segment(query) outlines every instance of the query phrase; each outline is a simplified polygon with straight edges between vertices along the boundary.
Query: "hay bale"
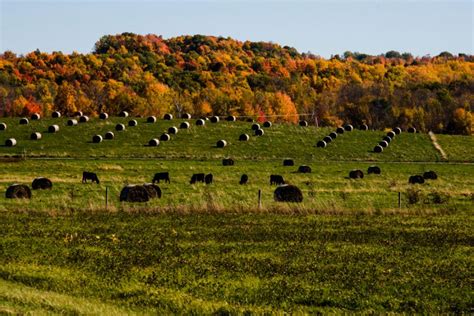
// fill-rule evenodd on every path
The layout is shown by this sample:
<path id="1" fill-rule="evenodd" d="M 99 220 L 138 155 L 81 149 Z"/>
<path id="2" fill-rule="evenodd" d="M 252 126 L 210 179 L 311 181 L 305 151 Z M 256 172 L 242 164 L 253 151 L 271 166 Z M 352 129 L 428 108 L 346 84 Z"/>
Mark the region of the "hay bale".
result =
<path id="1" fill-rule="evenodd" d="M 17 142 L 15 138 L 10 138 L 5 141 L 5 146 L 8 147 L 13 147 L 17 145 Z"/>
<path id="2" fill-rule="evenodd" d="M 387 141 L 383 140 L 379 142 L 379 145 L 384 148 L 386 148 L 390 145 L 389 144 Z"/>
<path id="3" fill-rule="evenodd" d="M 250 118 L 248 118 L 247 117 L 246 122 L 250 122 L 250 123 L 254 122 L 254 119 Z"/>
<path id="4" fill-rule="evenodd" d="M 115 136 L 113 132 L 112 131 L 108 131 L 105 135 L 105 137 L 104 138 L 108 140 L 110 140 L 114 139 Z"/>
<path id="5" fill-rule="evenodd" d="M 263 123 L 263 127 L 268 128 L 270 128 L 272 126 L 272 122 L 268 121 L 267 121 Z"/>
<path id="6" fill-rule="evenodd" d="M 339 127 L 336 129 L 336 133 L 339 134 L 343 134 L 345 130 L 344 129 L 343 127 Z"/>
<path id="7" fill-rule="evenodd" d="M 29 120 L 26 118 L 21 118 L 19 122 L 20 125 L 27 125 L 29 124 Z"/>
<path id="8" fill-rule="evenodd" d="M 383 147 L 379 145 L 376 145 L 373 150 L 375 153 L 382 153 L 383 151 Z"/>
<path id="9" fill-rule="evenodd" d="M 395 138 L 396 134 L 393 130 L 391 131 L 390 131 L 385 135 L 387 136 L 391 138 L 391 139 Z"/>
<path id="10" fill-rule="evenodd" d="M 195 124 L 198 126 L 204 126 L 205 124 L 205 120 L 201 119 L 197 119 Z"/>
<path id="11" fill-rule="evenodd" d="M 35 132 L 31 134 L 30 137 L 31 140 L 40 140 L 42 138 L 42 134 L 38 132 Z"/>
<path id="12" fill-rule="evenodd" d="M 298 203 L 303 201 L 303 195 L 301 190 L 297 187 L 293 185 L 289 185 L 285 184 L 287 185 L 282 185 L 276 188 L 274 192 L 274 200 L 278 202 L 294 202 Z"/>
<path id="13" fill-rule="evenodd" d="M 174 134 L 174 135 L 178 133 L 178 128 L 174 126 L 168 128 L 168 133 L 170 134 Z"/>
<path id="14" fill-rule="evenodd" d="M 147 123 L 156 123 L 157 120 L 155 116 L 149 116 L 147 119 Z"/>
<path id="15" fill-rule="evenodd" d="M 162 194 L 160 187 L 152 183 L 146 183 L 142 185 L 146 190 L 148 194 L 149 199 L 157 198 L 161 198 Z"/>
<path id="16" fill-rule="evenodd" d="M 369 174 L 381 174 L 381 170 L 380 167 L 376 166 L 369 166 L 367 172 Z"/>
<path id="17" fill-rule="evenodd" d="M 131 120 L 128 122 L 128 126 L 133 127 L 134 127 L 138 125 L 138 122 L 135 120 Z"/>
<path id="18" fill-rule="evenodd" d="M 324 148 L 328 145 L 327 144 L 324 140 L 319 140 L 321 141 L 318 141 L 316 146 L 319 148 Z"/>
<path id="19" fill-rule="evenodd" d="M 29 187 L 25 185 L 21 184 L 14 184 L 10 186 L 9 186 L 6 191 L 6 198 L 15 199 L 30 199 L 31 197 L 31 191 Z"/>
<path id="20" fill-rule="evenodd" d="M 299 122 L 299 126 L 303 127 L 307 127 L 308 126 L 308 122 L 304 120 L 302 120 Z"/>
<path id="21" fill-rule="evenodd" d="M 332 132 L 328 135 L 334 140 L 336 139 L 338 134 L 336 132 Z"/>
<path id="22" fill-rule="evenodd" d="M 352 132 L 353 130 L 353 126 L 350 124 L 348 124 L 344 126 L 344 130 L 348 132 Z"/>
<path id="23" fill-rule="evenodd" d="M 251 129 L 255 131 L 259 129 L 260 129 L 260 125 L 256 123 L 254 124 L 252 124 Z"/>
<path id="24" fill-rule="evenodd" d="M 425 179 L 436 180 L 438 177 L 436 172 L 432 171 L 428 171 L 423 173 L 423 178 Z"/>
<path id="25" fill-rule="evenodd" d="M 248 134 L 241 134 L 239 137 L 239 141 L 248 141 L 250 138 Z"/>
<path id="26" fill-rule="evenodd" d="M 398 135 L 401 134 L 402 131 L 400 127 L 396 127 L 392 130 Z"/>
<path id="27" fill-rule="evenodd" d="M 78 123 L 79 122 L 75 119 L 70 119 L 67 121 L 67 125 L 70 126 L 76 126 Z"/>
<path id="28" fill-rule="evenodd" d="M 148 143 L 149 146 L 154 147 L 159 146 L 160 141 L 158 139 L 154 138 L 155 139 L 151 139 Z"/>
<path id="29" fill-rule="evenodd" d="M 190 127 L 190 123 L 188 122 L 182 122 L 180 125 L 180 129 L 189 129 Z"/>
<path id="30" fill-rule="evenodd" d="M 226 158 L 222 160 L 222 162 L 223 166 L 233 166 L 235 163 L 233 159 L 231 158 Z"/>
<path id="31" fill-rule="evenodd" d="M 95 143 L 101 143 L 103 139 L 101 135 L 94 135 L 92 139 L 92 142 Z"/>
<path id="32" fill-rule="evenodd" d="M 40 120 L 41 117 L 39 113 L 35 113 L 31 116 L 31 120 Z"/>
<path id="33" fill-rule="evenodd" d="M 129 113 L 126 111 L 122 111 L 119 113 L 119 117 L 125 117 L 125 118 L 129 116 Z"/>
<path id="34" fill-rule="evenodd" d="M 223 140 L 219 140 L 218 142 L 217 140 L 216 146 L 219 148 L 223 148 L 227 146 L 227 141 Z"/>
<path id="35" fill-rule="evenodd" d="M 61 117 L 61 113 L 58 111 L 54 111 L 52 114 L 52 118 L 60 118 Z"/>
<path id="36" fill-rule="evenodd" d="M 149 197 L 148 192 L 143 185 L 126 185 L 122 190 L 120 194 L 120 201 L 123 202 L 147 202 L 149 201 Z"/>
<path id="37" fill-rule="evenodd" d="M 3 131 L 7 129 L 7 124 L 5 123 L 0 123 L 0 131 Z"/>
<path id="38" fill-rule="evenodd" d="M 83 116 L 83 112 L 81 111 L 78 111 L 74 112 L 73 116 L 78 117 L 79 117 Z"/>
<path id="39" fill-rule="evenodd" d="M 386 135 L 383 139 L 383 141 L 386 141 L 389 145 L 391 143 L 392 139 L 391 137 L 387 136 Z"/>
<path id="40" fill-rule="evenodd" d="M 188 119 L 188 120 L 192 118 L 190 117 L 192 117 L 190 113 L 185 113 L 181 115 L 181 118 L 184 119 Z"/>
<path id="41" fill-rule="evenodd" d="M 237 121 L 236 120 L 236 117 L 231 115 L 229 116 L 227 116 L 226 121 L 233 122 Z"/>
<path id="42" fill-rule="evenodd" d="M 364 131 L 368 131 L 369 129 L 368 125 L 367 124 L 363 124 L 359 126 L 359 130 Z"/>
<path id="43" fill-rule="evenodd" d="M 332 143 L 332 138 L 329 136 L 325 136 L 323 139 L 323 141 L 327 143 L 328 145 L 331 141 Z"/>
<path id="44" fill-rule="evenodd" d="M 283 162 L 283 166 L 294 166 L 294 162 L 293 159 L 284 159 Z"/>
<path id="45" fill-rule="evenodd" d="M 56 125 L 52 125 L 48 127 L 48 132 L 51 133 L 55 133 L 59 131 L 59 126 L 55 124 Z"/>
<path id="46" fill-rule="evenodd" d="M 262 129 L 259 129 L 255 130 L 255 135 L 258 136 L 263 136 L 264 134 L 264 130 Z"/>
<path id="47" fill-rule="evenodd" d="M 351 170 L 349 173 L 349 178 L 354 179 L 362 179 L 364 176 L 363 172 L 361 170 L 355 169 L 357 170 Z"/>
<path id="48" fill-rule="evenodd" d="M 210 118 L 211 123 L 218 123 L 219 121 L 219 117 L 218 116 L 214 116 Z"/>
<path id="49" fill-rule="evenodd" d="M 125 129 L 125 125 L 123 124 L 118 123 L 120 124 L 116 124 L 115 129 L 117 131 L 124 131 Z"/>
<path id="50" fill-rule="evenodd" d="M 163 141 L 168 141 L 172 138 L 171 137 L 168 133 L 164 133 L 160 136 L 160 140 Z"/>
<path id="51" fill-rule="evenodd" d="M 103 112 L 99 114 L 99 118 L 102 120 L 104 120 L 108 119 L 109 116 L 108 113 Z"/>
<path id="52" fill-rule="evenodd" d="M 85 123 L 89 121 L 89 117 L 84 115 L 80 117 L 79 120 L 80 123 Z"/>
<path id="53" fill-rule="evenodd" d="M 164 120 L 171 120 L 173 119 L 173 115 L 169 113 L 166 113 L 163 117 Z"/>
<path id="54" fill-rule="evenodd" d="M 42 190 L 47 190 L 45 189 L 51 190 L 52 188 L 52 181 L 44 177 L 37 177 L 39 178 L 35 178 L 32 183 L 32 189 L 35 190 L 41 189 Z"/>
<path id="55" fill-rule="evenodd" d="M 311 173 L 311 171 L 312 171 L 310 166 L 305 165 L 301 165 L 301 167 L 300 165 L 297 172 L 300 173 Z"/>
<path id="56" fill-rule="evenodd" d="M 241 178 L 239 182 L 240 185 L 243 185 L 248 183 L 248 176 L 247 174 L 243 174 L 241 177 Z"/>
<path id="57" fill-rule="evenodd" d="M 407 131 L 409 133 L 416 133 L 416 128 L 412 127 L 409 127 Z"/>
<path id="58" fill-rule="evenodd" d="M 423 184 L 425 181 L 423 177 L 424 176 L 418 175 L 414 175 L 409 177 L 409 184 Z"/>

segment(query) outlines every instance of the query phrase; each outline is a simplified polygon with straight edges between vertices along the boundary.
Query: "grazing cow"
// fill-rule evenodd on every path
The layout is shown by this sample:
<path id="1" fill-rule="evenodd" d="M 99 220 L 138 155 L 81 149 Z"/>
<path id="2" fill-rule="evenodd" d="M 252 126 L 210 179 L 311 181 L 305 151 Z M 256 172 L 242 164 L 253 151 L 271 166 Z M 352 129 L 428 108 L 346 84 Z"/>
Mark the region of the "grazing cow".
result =
<path id="1" fill-rule="evenodd" d="M 369 166 L 368 169 L 368 174 L 381 174 L 381 169 L 377 166 Z"/>
<path id="2" fill-rule="evenodd" d="M 310 166 L 304 165 L 300 166 L 299 165 L 298 172 L 301 173 L 311 173 L 311 171 L 312 171 Z"/>
<path id="3" fill-rule="evenodd" d="M 241 185 L 247 184 L 248 180 L 248 176 L 245 174 L 244 173 L 241 177 L 241 179 L 239 183 Z"/>
<path id="4" fill-rule="evenodd" d="M 425 182 L 423 176 L 419 175 L 414 175 L 409 177 L 409 183 L 412 184 L 423 184 Z"/>
<path id="5" fill-rule="evenodd" d="M 280 185 L 285 184 L 283 177 L 280 175 L 270 175 L 270 185 L 276 184 L 274 185 Z"/>
<path id="6" fill-rule="evenodd" d="M 233 166 L 234 164 L 234 160 L 230 158 L 226 158 L 225 160 L 224 158 L 222 162 L 223 166 Z"/>
<path id="7" fill-rule="evenodd" d="M 428 172 L 424 172 L 423 177 L 425 179 L 427 179 L 436 180 L 438 177 L 436 173 L 437 172 L 431 171 L 426 171 Z"/>
<path id="8" fill-rule="evenodd" d="M 283 160 L 283 166 L 294 166 L 294 161 L 291 159 L 287 159 Z"/>
<path id="9" fill-rule="evenodd" d="M 190 184 L 195 184 L 197 182 L 204 182 L 205 174 L 203 173 L 199 173 L 197 174 L 193 174 L 192 178 L 191 176 Z"/>
<path id="10" fill-rule="evenodd" d="M 360 170 L 352 170 L 353 171 L 350 171 L 349 176 L 352 180 L 353 179 L 363 178 L 364 176 L 363 172 Z"/>
<path id="11" fill-rule="evenodd" d="M 160 183 L 160 180 L 164 180 L 166 183 L 170 183 L 169 172 L 160 172 L 155 174 L 153 179 L 152 182 L 154 184 L 156 182 Z"/>
<path id="12" fill-rule="evenodd" d="M 211 174 L 207 174 L 204 179 L 205 180 L 205 184 L 207 185 L 212 183 L 213 181 L 213 175 Z"/>
<path id="13" fill-rule="evenodd" d="M 87 180 L 91 180 L 92 183 L 96 182 L 98 185 L 100 182 L 96 174 L 91 172 L 87 172 L 85 171 L 83 172 L 82 183 L 87 183 Z"/>

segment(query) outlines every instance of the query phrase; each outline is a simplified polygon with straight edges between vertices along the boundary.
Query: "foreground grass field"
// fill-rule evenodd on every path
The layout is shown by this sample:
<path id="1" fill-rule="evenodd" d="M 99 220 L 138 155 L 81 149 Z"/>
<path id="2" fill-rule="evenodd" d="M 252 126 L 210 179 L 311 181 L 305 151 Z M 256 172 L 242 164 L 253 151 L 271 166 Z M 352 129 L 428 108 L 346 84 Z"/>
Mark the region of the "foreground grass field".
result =
<path id="1" fill-rule="evenodd" d="M 44 213 L 22 212 L 2 213 L 0 237 L 0 312 L 15 313 L 31 312 L 77 314 L 192 313 L 301 312 L 305 313 L 363 311 L 421 312 L 425 313 L 448 312 L 470 312 L 472 308 L 473 222 L 468 215 L 408 216 L 339 216 L 325 215 L 295 216 L 271 214 L 226 214 L 162 215 L 132 212 L 104 213 L 76 212 L 52 216 Z"/>
<path id="2" fill-rule="evenodd" d="M 13 136 L 19 141 L 16 147 L 0 147 L 0 314 L 87 314 L 106 315 L 129 314 L 239 314 L 383 312 L 428 313 L 468 313 L 473 311 L 474 175 L 474 137 L 436 135 L 448 158 L 443 161 L 427 135 L 401 133 L 381 155 L 371 150 L 387 132 L 381 131 L 355 131 L 341 135 L 324 150 L 314 146 L 333 129 L 276 124 L 261 137 L 252 136 L 248 142 L 238 142 L 241 133 L 253 134 L 247 122 L 224 122 L 183 130 L 156 148 L 144 145 L 181 120 L 145 124 L 145 119 L 138 119 L 138 125 L 116 133 L 114 127 L 117 122 L 127 123 L 129 119 L 115 118 L 105 121 L 94 119 L 74 127 L 65 126 L 66 119 L 46 119 L 19 126 L 17 118 L 0 120 L 8 124 L 7 131 L 0 131 L 0 145 Z M 171 183 L 159 183 L 163 196 L 145 203 L 121 203 L 118 198 L 124 185 L 150 182 L 155 172 L 170 172 Z M 301 188 L 305 200 L 298 204 L 274 202 L 270 174 L 280 174 L 288 182 Z M 33 191 L 32 200 L 6 199 L 4 193 L 13 182 L 31 185 L 33 178 L 41 176 L 53 181 L 53 190 Z M 422 185 L 408 185 L 408 176 L 434 170 L 439 177 Z M 382 169 L 382 175 L 369 175 L 357 180 L 348 179 L 349 170 L 365 170 L 374 163 Z M 191 174 L 201 172 L 214 174 L 213 185 L 189 184 Z M 96 172 L 101 184 L 81 184 L 82 171 Z M 92 135 L 115 132 L 116 139 L 98 144 L 91 143 Z M 60 124 L 58 134 L 44 133 L 50 124 Z M 304 174 L 295 172 L 299 165 L 309 165 L 313 172 Z M 43 140 L 33 141 L 28 138 L 35 130 L 43 133 Z M 221 166 L 223 157 L 233 157 L 235 166 Z M 214 146 L 218 139 L 226 139 L 230 144 L 224 149 Z M 245 173 L 250 177 L 248 185 L 239 185 L 240 176 Z M 295 166 L 283 167 L 283 158 L 294 158 Z M 257 198 L 260 189 L 262 198 L 260 207 Z"/>

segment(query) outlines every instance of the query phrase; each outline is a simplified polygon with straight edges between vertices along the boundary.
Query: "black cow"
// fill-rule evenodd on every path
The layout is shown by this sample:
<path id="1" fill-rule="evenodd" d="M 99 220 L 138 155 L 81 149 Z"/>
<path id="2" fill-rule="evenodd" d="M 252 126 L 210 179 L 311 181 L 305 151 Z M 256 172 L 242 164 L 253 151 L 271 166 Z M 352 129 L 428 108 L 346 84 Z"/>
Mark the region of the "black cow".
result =
<path id="1" fill-rule="evenodd" d="M 155 174 L 153 179 L 152 182 L 154 184 L 156 182 L 160 183 L 160 180 L 164 180 L 166 183 L 170 183 L 169 172 L 160 172 Z"/>
<path id="2" fill-rule="evenodd" d="M 239 183 L 240 185 L 247 184 L 248 180 L 248 176 L 245 174 L 244 173 L 241 177 L 241 179 Z"/>
<path id="3" fill-rule="evenodd" d="M 276 184 L 274 185 L 280 185 L 285 184 L 283 177 L 280 175 L 270 175 L 270 185 Z"/>
<path id="4" fill-rule="evenodd" d="M 226 158 L 225 160 L 224 158 L 222 162 L 223 166 L 233 166 L 234 164 L 234 160 L 230 158 Z"/>
<path id="5" fill-rule="evenodd" d="M 312 168 L 306 165 L 301 165 L 303 166 L 299 166 L 298 171 L 300 173 L 311 173 L 312 170 L 310 169 Z"/>
<path id="6" fill-rule="evenodd" d="M 368 169 L 368 174 L 381 174 L 381 170 L 380 167 L 376 166 L 369 166 Z"/>
<path id="7" fill-rule="evenodd" d="M 85 171 L 83 172 L 82 183 L 87 183 L 87 180 L 91 180 L 92 184 L 94 182 L 96 182 L 98 185 L 100 182 L 96 174 L 91 172 L 87 172 Z"/>
<path id="8" fill-rule="evenodd" d="M 204 182 L 205 174 L 203 173 L 199 173 L 197 174 L 193 174 L 192 178 L 191 176 L 190 184 L 193 184 L 197 182 Z"/>
<path id="9" fill-rule="evenodd" d="M 207 185 L 212 183 L 213 181 L 213 175 L 211 174 L 207 174 L 204 179 L 206 184 Z"/>
<path id="10" fill-rule="evenodd" d="M 423 184 L 425 181 L 423 177 L 424 176 L 418 175 L 414 175 L 409 177 L 409 183 L 412 184 Z"/>

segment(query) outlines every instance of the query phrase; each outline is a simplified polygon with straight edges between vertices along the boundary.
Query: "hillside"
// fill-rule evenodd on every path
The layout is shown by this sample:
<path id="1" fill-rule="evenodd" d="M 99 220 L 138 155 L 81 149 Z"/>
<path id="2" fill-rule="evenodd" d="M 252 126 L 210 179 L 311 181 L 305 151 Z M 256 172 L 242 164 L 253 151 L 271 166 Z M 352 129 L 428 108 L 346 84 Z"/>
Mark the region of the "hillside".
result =
<path id="1" fill-rule="evenodd" d="M 104 36 L 95 45 L 91 54 L 72 54 L 32 52 L 24 56 L 17 56 L 12 52 L 4 52 L 0 57 L 0 116 L 28 115 L 36 111 L 47 116 L 55 109 L 67 115 L 79 110 L 92 116 L 104 111 L 114 115 L 125 109 L 136 115 L 161 115 L 166 112 L 179 113 L 185 111 L 196 115 L 244 115 L 256 118 L 266 116 L 278 121 L 295 122 L 299 116 L 314 122 L 316 117 L 321 126 L 336 126 L 346 121 L 355 125 L 366 123 L 374 129 L 396 126 L 407 127 L 414 126 L 421 131 L 431 130 L 438 133 L 470 134 L 474 128 L 470 110 L 474 104 L 474 64 L 472 56 L 443 53 L 436 57 L 414 57 L 407 53 L 388 52 L 384 55 L 376 56 L 348 52 L 328 60 L 309 54 L 300 53 L 293 48 L 272 43 L 237 41 L 230 38 L 196 35 L 164 39 L 160 36 L 125 33 Z"/>

